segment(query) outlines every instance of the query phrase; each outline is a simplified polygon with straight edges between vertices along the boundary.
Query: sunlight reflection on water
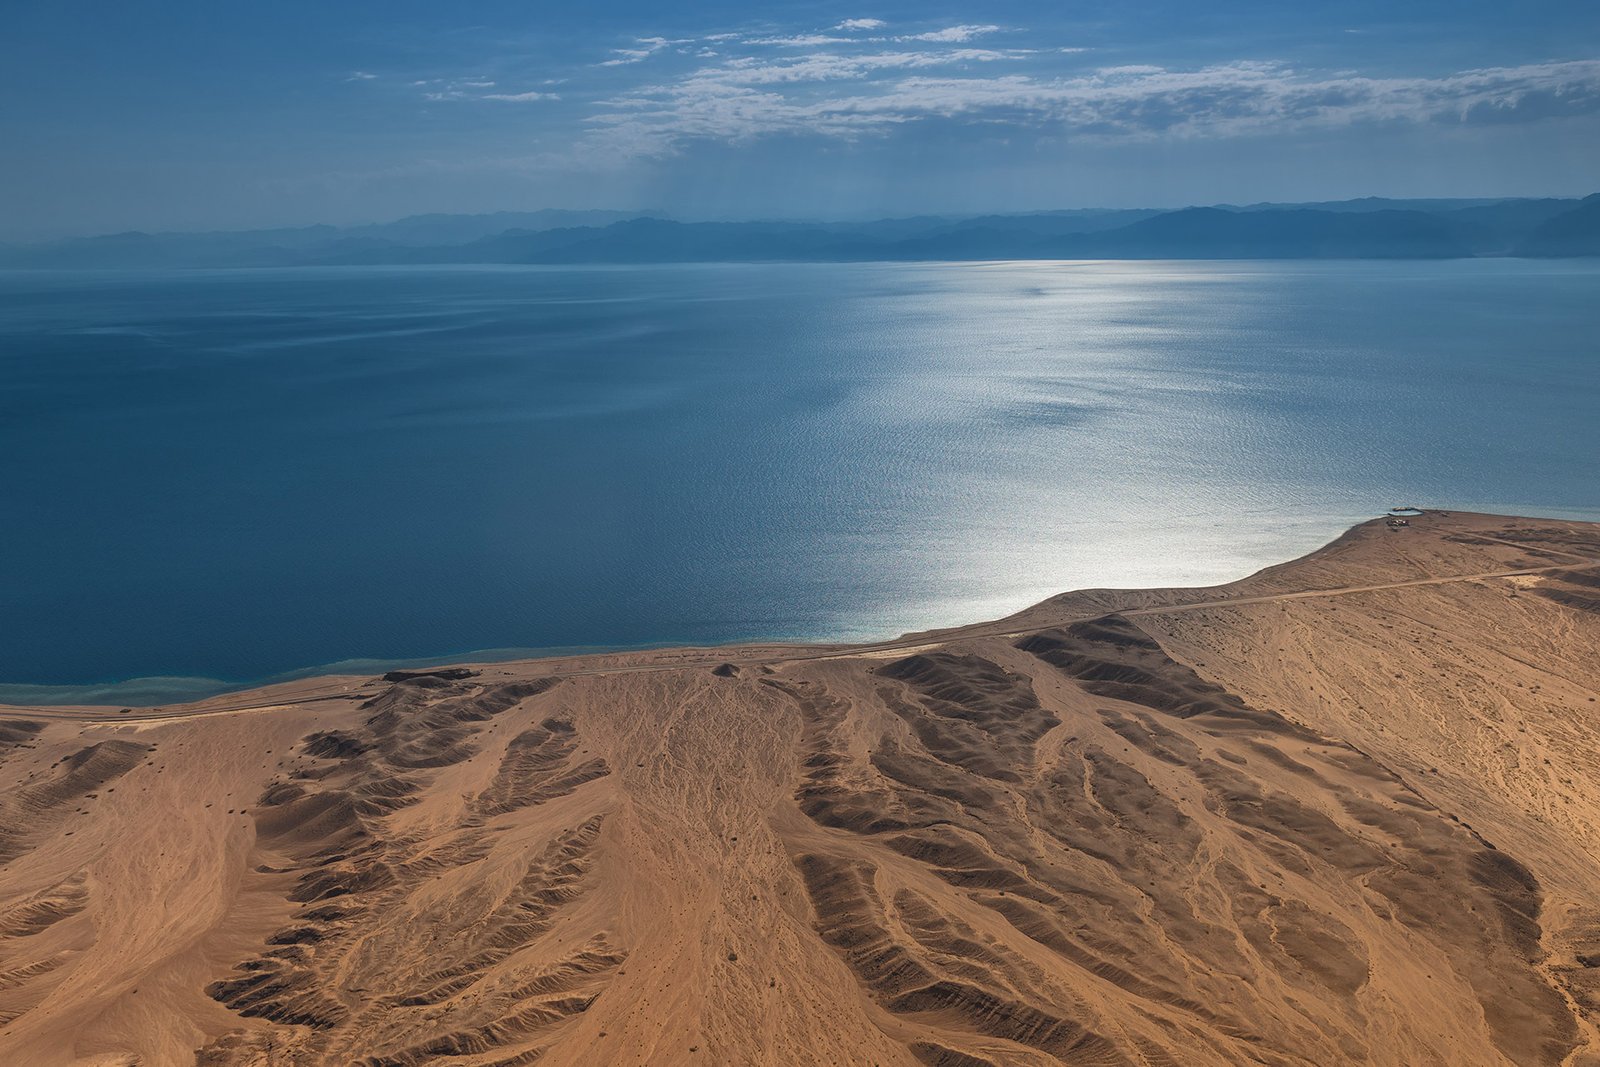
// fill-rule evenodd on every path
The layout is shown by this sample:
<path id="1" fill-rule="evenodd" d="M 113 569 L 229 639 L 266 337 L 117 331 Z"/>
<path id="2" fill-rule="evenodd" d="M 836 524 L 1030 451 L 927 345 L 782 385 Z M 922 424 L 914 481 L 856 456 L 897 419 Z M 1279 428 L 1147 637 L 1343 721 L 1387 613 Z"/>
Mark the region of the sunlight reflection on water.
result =
<path id="1" fill-rule="evenodd" d="M 28 624 L 0 648 L 0 681 L 89 682 L 158 674 L 246 679 L 350 657 L 407 658 L 485 648 L 876 636 L 996 616 L 1070 587 L 1213 584 L 1300 553 L 1397 503 L 1587 515 L 1600 501 L 1600 447 L 1592 426 L 1600 382 L 1592 340 L 1600 331 L 1600 266 L 1495 260 L 1438 263 L 723 266 L 611 269 L 367 269 L 0 276 L 0 472 L 20 505 L 0 533 L 15 579 L 0 589 L 0 613 Z"/>

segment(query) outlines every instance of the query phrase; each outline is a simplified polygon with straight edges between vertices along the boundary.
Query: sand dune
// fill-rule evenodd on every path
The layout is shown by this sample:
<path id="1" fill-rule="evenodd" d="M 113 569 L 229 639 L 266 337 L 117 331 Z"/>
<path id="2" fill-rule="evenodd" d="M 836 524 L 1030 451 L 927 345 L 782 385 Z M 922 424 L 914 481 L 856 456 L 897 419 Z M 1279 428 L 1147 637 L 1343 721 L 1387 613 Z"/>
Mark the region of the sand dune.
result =
<path id="1" fill-rule="evenodd" d="M 1219 589 L 1070 592 L 1002 621 L 854 648 L 781 646 L 656 652 L 481 666 L 469 673 L 311 680 L 174 708 L 0 708 L 0 1063 L 37 1065 L 806 1064 L 945 1065 L 1600 1065 L 1600 525 L 1434 512 L 1401 529 L 1366 523 L 1313 555 Z"/>

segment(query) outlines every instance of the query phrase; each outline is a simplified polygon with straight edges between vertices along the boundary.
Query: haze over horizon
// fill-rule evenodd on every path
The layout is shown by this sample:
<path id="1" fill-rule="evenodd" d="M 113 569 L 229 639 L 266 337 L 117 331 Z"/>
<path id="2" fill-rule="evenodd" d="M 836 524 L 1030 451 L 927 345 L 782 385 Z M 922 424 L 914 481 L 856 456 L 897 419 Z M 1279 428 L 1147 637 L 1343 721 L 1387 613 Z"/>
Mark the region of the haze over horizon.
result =
<path id="1" fill-rule="evenodd" d="M 0 179 L 0 240 L 26 240 L 128 230 L 192 230 L 373 222 L 419 213 L 611 208 L 698 219 L 835 218 L 1342 199 L 1356 197 L 1584 196 L 1600 171 L 1600 12 L 1579 3 L 1410 5 L 1402 14 L 1372 2 L 1341 2 L 1305 12 L 1266 3 L 1090 5 L 1064 15 L 1031 3 L 738 5 L 716 2 L 665 13 L 634 2 L 603 3 L 581 12 L 491 2 L 463 16 L 440 5 L 355 3 L 327 9 L 297 2 L 226 12 L 185 1 L 150 11 L 104 5 L 21 11 L 0 51 L 0 85 L 13 105 L 0 120 L 11 161 Z"/>

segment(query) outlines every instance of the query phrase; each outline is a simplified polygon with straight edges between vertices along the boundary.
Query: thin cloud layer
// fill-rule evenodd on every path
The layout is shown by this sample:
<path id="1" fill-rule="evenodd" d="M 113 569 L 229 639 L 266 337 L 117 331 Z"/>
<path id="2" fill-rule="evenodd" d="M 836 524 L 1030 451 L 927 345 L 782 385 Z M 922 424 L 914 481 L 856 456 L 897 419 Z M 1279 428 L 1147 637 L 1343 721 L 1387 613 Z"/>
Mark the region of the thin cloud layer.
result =
<path id="1" fill-rule="evenodd" d="M 959 43 L 969 41 L 976 37 L 999 32 L 1000 27 L 995 25 L 958 25 L 938 30 L 917 34 L 904 36 L 896 39 L 903 41 L 914 41 L 938 43 Z"/>
<path id="2" fill-rule="evenodd" d="M 626 66 L 641 62 L 664 49 L 674 45 L 694 43 L 694 39 L 669 40 L 659 37 L 637 38 L 637 47 L 616 48 L 611 50 L 611 58 L 597 64 L 602 67 Z"/>
<path id="3" fill-rule="evenodd" d="M 686 37 L 643 36 L 619 43 L 587 68 L 593 86 L 578 77 L 568 93 L 503 88 L 482 75 L 411 82 L 429 102 L 569 102 L 553 112 L 572 125 L 565 153 L 569 159 L 667 157 L 695 143 L 739 144 L 776 136 L 862 141 L 936 124 L 992 132 L 1000 136 L 1105 141 L 1242 137 L 1365 124 L 1503 124 L 1600 111 L 1600 60 L 1551 61 L 1474 69 L 1445 75 L 1406 77 L 1310 70 L 1284 62 L 1251 60 L 1186 67 L 1148 64 L 1090 65 L 1093 53 L 1076 44 L 994 24 L 913 25 L 888 35 L 885 20 L 859 16 L 820 30 L 722 32 Z M 552 84 L 525 74 L 499 83 Z M 637 68 L 638 72 L 596 73 L 595 68 Z M 376 76 L 359 70 L 349 78 L 365 82 Z"/>
<path id="4" fill-rule="evenodd" d="M 535 91 L 528 91 L 517 93 L 491 93 L 482 95 L 482 99 L 495 101 L 516 102 L 528 102 L 548 100 L 560 100 L 559 94 Z"/>
<path id="5" fill-rule="evenodd" d="M 884 135 L 920 122 L 942 120 L 1009 128 L 1015 131 L 1104 138 L 1227 137 L 1364 123 L 1490 124 L 1600 111 L 1600 60 L 1561 61 L 1470 70 L 1439 77 L 1389 77 L 1304 71 L 1283 63 L 1244 61 L 1179 70 L 1153 65 L 1109 66 L 1061 76 L 1040 72 L 1034 49 L 902 48 L 864 52 L 857 48 L 813 51 L 799 56 L 759 54 L 730 58 L 606 99 L 589 119 L 593 143 L 612 151 L 645 155 L 669 154 L 696 139 L 739 142 L 770 135 L 802 135 L 851 140 Z M 956 42 L 997 28 L 965 26 L 894 39 L 905 42 Z M 1052 56 L 1071 55 L 1072 49 L 1051 49 Z"/>

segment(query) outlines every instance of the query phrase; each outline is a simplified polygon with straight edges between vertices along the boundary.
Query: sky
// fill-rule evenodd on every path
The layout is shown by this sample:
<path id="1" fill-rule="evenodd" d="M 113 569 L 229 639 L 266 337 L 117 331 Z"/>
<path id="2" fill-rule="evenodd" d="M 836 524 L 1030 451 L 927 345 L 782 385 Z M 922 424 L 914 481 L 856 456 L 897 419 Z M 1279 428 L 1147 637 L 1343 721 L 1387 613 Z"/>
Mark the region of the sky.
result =
<path id="1" fill-rule="evenodd" d="M 589 1 L 295 0 L 83 0 L 9 5 L 0 58 L 0 241 L 127 230 L 220 229 L 382 221 L 415 213 L 584 208 L 655 212 L 686 219 L 868 217 L 1401 196 L 1581 196 L 1600 189 L 1600 2 L 1299 0 L 835 3 Z"/>

